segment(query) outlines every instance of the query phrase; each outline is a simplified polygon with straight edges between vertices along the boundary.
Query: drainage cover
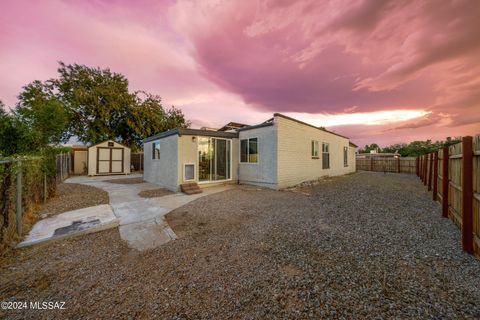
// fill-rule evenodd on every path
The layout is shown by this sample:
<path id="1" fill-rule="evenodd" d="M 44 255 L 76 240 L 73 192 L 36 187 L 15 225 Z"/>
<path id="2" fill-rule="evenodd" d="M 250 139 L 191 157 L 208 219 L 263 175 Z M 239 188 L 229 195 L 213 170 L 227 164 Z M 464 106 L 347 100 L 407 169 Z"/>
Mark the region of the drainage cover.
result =
<path id="1" fill-rule="evenodd" d="M 54 236 L 58 236 L 67 234 L 84 230 L 96 225 L 100 223 L 100 219 L 93 219 L 95 220 L 87 221 L 74 221 L 71 225 L 59 228 L 55 230 L 54 235 Z"/>

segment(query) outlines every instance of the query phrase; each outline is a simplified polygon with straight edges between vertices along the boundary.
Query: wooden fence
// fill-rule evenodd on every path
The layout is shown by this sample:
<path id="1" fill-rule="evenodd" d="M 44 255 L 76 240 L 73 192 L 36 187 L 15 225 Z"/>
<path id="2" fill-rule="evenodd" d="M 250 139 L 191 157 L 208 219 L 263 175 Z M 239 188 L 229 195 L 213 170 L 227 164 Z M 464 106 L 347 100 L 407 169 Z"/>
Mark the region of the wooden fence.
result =
<path id="1" fill-rule="evenodd" d="M 139 152 L 141 153 L 132 153 L 131 156 L 131 166 L 133 166 L 133 168 L 132 169 L 136 171 L 143 171 L 144 167 L 144 156 L 143 152 Z"/>
<path id="2" fill-rule="evenodd" d="M 439 201 L 442 206 L 442 216 L 453 220 L 456 225 L 460 228 L 462 237 L 462 246 L 465 251 L 480 256 L 480 136 L 473 137 L 468 136 L 463 138 L 461 143 L 450 146 L 429 154 L 418 157 L 416 161 L 416 173 L 429 191 L 432 191 L 432 197 L 434 201 Z"/>
<path id="3" fill-rule="evenodd" d="M 384 172 L 409 173 L 416 173 L 416 157 L 384 158 L 377 158 L 373 157 L 371 158 L 356 158 L 356 169 L 359 170 L 371 171 Z"/>

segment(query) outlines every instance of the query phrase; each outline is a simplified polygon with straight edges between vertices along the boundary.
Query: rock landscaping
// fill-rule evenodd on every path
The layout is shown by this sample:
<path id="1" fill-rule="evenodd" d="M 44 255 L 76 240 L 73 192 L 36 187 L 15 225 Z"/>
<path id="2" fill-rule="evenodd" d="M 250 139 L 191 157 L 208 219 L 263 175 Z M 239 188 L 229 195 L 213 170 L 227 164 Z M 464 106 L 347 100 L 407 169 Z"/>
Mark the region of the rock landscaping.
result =
<path id="1" fill-rule="evenodd" d="M 57 187 L 55 197 L 51 198 L 44 204 L 42 204 L 39 213 L 40 217 L 44 218 L 50 216 L 73 210 L 109 203 L 109 197 L 107 192 L 95 187 L 91 186 L 73 183 L 60 183 Z"/>
<path id="2" fill-rule="evenodd" d="M 141 252 L 128 248 L 114 229 L 44 246 L 14 251 L 0 263 L 0 300 L 5 301 L 66 301 L 65 310 L 49 311 L 28 310 L 0 311 L 0 318 L 23 319 L 74 318 L 250 319 L 389 318 L 480 318 L 480 260 L 461 251 L 459 230 L 450 220 L 441 218 L 439 205 L 433 201 L 414 175 L 362 172 L 352 175 L 332 178 L 303 189 L 309 196 L 298 192 L 262 190 L 244 187 L 200 198 L 168 214 L 167 221 L 179 238 L 155 249 Z"/>

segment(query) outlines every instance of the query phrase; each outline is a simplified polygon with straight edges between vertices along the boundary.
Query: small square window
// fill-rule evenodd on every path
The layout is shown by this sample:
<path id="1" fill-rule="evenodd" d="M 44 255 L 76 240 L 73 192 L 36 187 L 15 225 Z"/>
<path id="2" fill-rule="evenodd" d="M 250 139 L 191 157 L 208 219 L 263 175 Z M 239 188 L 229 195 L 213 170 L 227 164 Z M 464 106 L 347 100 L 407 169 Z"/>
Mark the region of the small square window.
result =
<path id="1" fill-rule="evenodd" d="M 160 159 L 160 141 L 156 141 L 152 143 L 152 159 Z"/>

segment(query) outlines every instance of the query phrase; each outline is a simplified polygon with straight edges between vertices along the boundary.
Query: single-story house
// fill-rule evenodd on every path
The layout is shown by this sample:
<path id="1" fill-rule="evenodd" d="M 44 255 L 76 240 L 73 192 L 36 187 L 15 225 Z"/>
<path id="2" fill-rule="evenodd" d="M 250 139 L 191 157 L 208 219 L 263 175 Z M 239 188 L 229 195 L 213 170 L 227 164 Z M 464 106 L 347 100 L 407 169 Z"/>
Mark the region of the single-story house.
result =
<path id="1" fill-rule="evenodd" d="M 144 139 L 144 180 L 174 191 L 179 190 L 180 185 L 189 182 L 196 182 L 202 187 L 226 182 L 250 184 L 275 189 L 281 189 L 323 177 L 347 174 L 355 171 L 355 154 L 356 146 L 346 137 L 286 116 L 276 112 L 272 118 L 260 124 L 249 126 L 237 124 L 225 131 L 175 128 Z"/>

